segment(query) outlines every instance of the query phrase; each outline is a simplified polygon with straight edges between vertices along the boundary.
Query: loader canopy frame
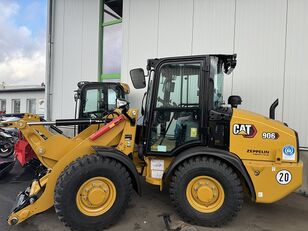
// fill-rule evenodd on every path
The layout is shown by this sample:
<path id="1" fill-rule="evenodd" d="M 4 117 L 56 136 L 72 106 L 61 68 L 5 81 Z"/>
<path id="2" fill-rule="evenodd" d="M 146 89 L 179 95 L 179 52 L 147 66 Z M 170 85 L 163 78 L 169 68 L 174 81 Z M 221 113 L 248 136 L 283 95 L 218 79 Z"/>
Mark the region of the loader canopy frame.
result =
<path id="1" fill-rule="evenodd" d="M 220 107 L 223 101 L 220 93 L 222 90 L 224 74 L 232 71 L 236 64 L 236 55 L 206 55 L 204 56 L 197 56 L 155 59 L 148 60 L 148 69 L 150 73 L 148 81 L 147 99 L 144 117 L 143 128 L 143 147 L 144 153 L 149 156 L 157 155 L 162 156 L 174 156 L 182 150 L 198 145 L 207 146 L 209 143 L 209 135 L 208 131 L 209 125 L 209 114 L 210 110 Z"/>
<path id="2" fill-rule="evenodd" d="M 77 94 L 80 101 L 78 109 L 78 119 L 89 119 L 102 118 L 112 111 L 116 108 L 116 98 L 125 98 L 125 91 L 120 83 L 106 82 L 87 82 L 82 84 L 78 90 L 77 89 Z M 89 126 L 87 125 L 78 125 L 78 133 L 79 133 Z"/>
<path id="3" fill-rule="evenodd" d="M 101 111 L 99 113 L 108 112 L 113 111 L 116 107 L 116 98 L 125 98 L 125 94 L 122 87 L 119 83 L 110 83 L 92 82 L 88 83 L 81 87 L 80 92 L 80 96 L 81 100 L 79 110 L 79 118 L 91 118 L 95 113 L 92 111 Z M 93 98 L 93 96 L 97 100 L 89 100 Z"/>

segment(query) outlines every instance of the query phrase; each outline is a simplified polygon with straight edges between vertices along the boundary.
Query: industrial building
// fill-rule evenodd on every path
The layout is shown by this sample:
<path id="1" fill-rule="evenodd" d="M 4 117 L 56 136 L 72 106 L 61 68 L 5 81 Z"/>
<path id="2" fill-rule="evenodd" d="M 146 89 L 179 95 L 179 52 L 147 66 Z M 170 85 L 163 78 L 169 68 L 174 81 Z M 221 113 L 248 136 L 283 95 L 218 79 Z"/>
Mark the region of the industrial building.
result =
<path id="1" fill-rule="evenodd" d="M 44 112 L 45 106 L 45 85 L 30 85 L 22 86 L 24 85 L 14 86 L 8 86 L 0 85 L 0 114 L 15 114 L 27 112 L 28 113 L 38 114 L 44 116 L 45 110 Z"/>
<path id="2" fill-rule="evenodd" d="M 275 99 L 279 98 L 279 105 L 277 109 L 277 119 L 287 123 L 299 132 L 301 146 L 308 146 L 308 121 L 306 117 L 308 110 L 305 106 L 308 98 L 308 80 L 305 69 L 307 65 L 306 53 L 308 52 L 308 28 L 305 24 L 308 20 L 308 2 L 303 0 L 125 0 L 60 0 L 49 0 L 49 15 L 47 71 L 47 114 L 50 119 L 63 118 L 72 118 L 74 110 L 74 101 L 73 97 L 77 82 L 81 80 L 98 81 L 122 81 L 131 85 L 129 70 L 138 67 L 146 68 L 147 58 L 214 53 L 238 53 L 238 64 L 232 76 L 225 80 L 225 102 L 230 94 L 241 95 L 243 101 L 241 107 L 268 116 L 269 107 Z M 129 97 L 131 105 L 139 107 L 144 90 L 136 90 L 131 87 L 131 93 Z"/>

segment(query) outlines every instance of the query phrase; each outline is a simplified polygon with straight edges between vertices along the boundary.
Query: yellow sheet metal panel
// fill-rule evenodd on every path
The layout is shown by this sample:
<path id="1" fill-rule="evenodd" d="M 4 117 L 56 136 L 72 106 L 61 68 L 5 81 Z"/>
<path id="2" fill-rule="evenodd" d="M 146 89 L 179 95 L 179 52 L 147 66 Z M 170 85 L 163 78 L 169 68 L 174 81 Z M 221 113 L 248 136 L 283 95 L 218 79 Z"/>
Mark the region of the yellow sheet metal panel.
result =
<path id="1" fill-rule="evenodd" d="M 294 191 L 301 186 L 302 182 L 303 168 L 303 164 L 301 160 L 299 163 L 286 163 L 276 164 L 272 162 L 262 161 L 248 161 L 243 161 L 243 162 L 253 182 L 256 194 L 256 202 L 263 203 L 271 203 L 276 201 L 284 197 L 290 193 Z"/>
<path id="2" fill-rule="evenodd" d="M 249 160 L 257 160 L 285 162 L 297 162 L 298 157 L 296 136 L 294 131 L 286 126 L 282 123 L 248 111 L 239 109 L 233 109 L 233 113 L 230 125 L 230 152 L 234 153 L 242 159 Z"/>

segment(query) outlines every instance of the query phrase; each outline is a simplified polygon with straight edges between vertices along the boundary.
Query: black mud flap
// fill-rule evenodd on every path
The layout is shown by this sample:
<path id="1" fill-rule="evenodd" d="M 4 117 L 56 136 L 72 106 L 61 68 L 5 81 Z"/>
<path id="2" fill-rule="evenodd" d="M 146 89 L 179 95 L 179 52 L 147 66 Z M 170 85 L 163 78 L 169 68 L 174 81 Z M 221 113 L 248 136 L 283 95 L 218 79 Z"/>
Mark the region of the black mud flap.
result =
<path id="1" fill-rule="evenodd" d="M 0 161 L 0 179 L 4 177 L 13 169 L 15 162 L 15 160 L 11 160 L 9 161 Z"/>

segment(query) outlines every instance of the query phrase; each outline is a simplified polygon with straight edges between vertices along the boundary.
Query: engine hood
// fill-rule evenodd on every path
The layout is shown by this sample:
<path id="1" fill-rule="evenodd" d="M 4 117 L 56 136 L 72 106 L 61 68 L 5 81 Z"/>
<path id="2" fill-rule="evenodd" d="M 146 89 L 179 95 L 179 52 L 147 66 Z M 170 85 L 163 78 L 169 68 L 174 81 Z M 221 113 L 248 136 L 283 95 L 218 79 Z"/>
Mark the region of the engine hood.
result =
<path id="1" fill-rule="evenodd" d="M 262 115 L 241 109 L 233 108 L 233 111 L 230 123 L 230 151 L 241 157 L 242 159 L 275 161 L 292 162 L 296 162 L 298 159 L 298 144 L 296 132 L 292 129 L 288 127 L 283 123 L 279 121 L 271 119 Z"/>

